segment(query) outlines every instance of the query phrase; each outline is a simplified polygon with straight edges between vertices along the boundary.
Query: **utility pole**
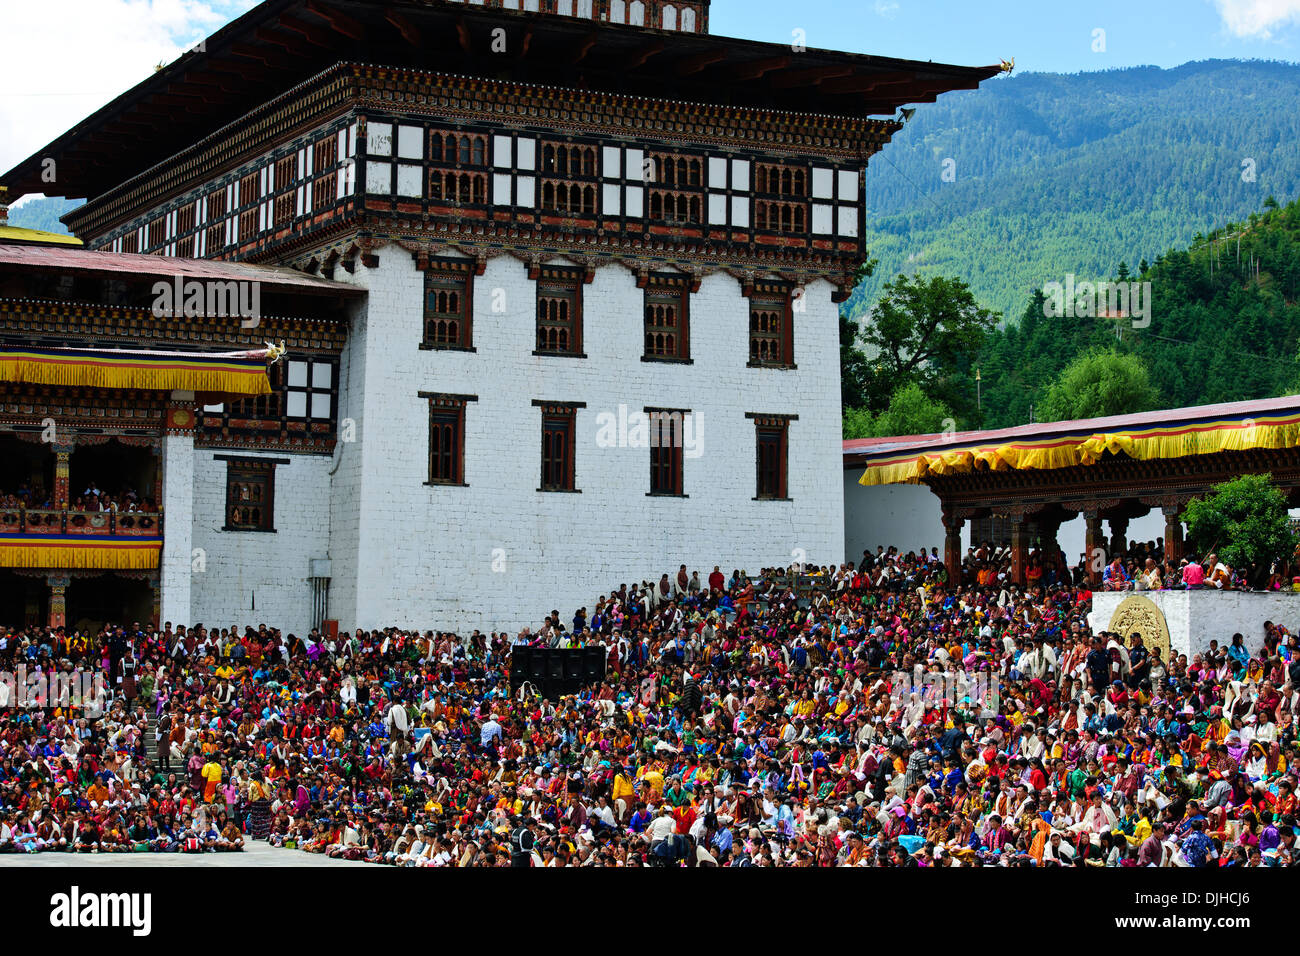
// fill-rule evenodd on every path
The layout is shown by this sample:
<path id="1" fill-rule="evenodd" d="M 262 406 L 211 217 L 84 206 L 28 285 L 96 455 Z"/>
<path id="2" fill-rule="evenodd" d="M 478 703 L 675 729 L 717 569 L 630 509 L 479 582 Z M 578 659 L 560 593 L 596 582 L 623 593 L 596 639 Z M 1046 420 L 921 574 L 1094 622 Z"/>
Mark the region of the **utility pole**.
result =
<path id="1" fill-rule="evenodd" d="M 977 410 L 982 413 L 981 371 L 978 367 L 976 370 L 975 379 L 977 387 Z"/>

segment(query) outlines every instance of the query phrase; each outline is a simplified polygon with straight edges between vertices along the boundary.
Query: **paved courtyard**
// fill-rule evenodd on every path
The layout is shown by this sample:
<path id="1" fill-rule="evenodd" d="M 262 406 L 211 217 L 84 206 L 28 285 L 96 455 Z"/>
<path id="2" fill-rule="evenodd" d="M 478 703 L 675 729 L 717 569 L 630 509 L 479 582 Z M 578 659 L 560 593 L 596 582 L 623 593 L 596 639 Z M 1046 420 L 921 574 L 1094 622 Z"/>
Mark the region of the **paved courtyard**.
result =
<path id="1" fill-rule="evenodd" d="M 372 864 L 330 859 L 322 855 L 287 849 L 275 849 L 264 843 L 249 843 L 241 853 L 182 854 L 178 853 L 116 853 L 104 854 L 70 853 L 0 854 L 0 867 L 15 867 L 77 868 L 91 866 L 145 868 L 221 867 L 226 868 L 255 867 L 376 867 Z"/>

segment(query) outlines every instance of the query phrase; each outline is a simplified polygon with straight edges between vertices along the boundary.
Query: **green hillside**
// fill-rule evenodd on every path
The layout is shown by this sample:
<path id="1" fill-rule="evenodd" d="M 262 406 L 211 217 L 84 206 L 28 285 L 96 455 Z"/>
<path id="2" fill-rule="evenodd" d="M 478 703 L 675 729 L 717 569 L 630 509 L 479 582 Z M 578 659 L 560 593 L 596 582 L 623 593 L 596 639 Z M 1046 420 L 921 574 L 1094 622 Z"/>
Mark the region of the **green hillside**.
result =
<path id="1" fill-rule="evenodd" d="M 83 204 L 83 200 L 70 200 L 59 198 L 40 198 L 29 200 L 17 208 L 10 209 L 9 222 L 13 226 L 67 235 L 71 232 L 59 221 L 60 217 Z"/>
<path id="2" fill-rule="evenodd" d="M 1133 264 L 1190 241 L 1218 223 L 1244 219 L 1271 194 L 1283 200 L 1300 195 L 1300 65 L 1271 62 L 1208 61 L 1165 70 L 1152 67 L 1073 75 L 1025 74 L 986 82 L 980 90 L 948 94 L 923 107 L 882 153 L 872 159 L 866 178 L 869 252 L 881 265 L 847 304 L 848 314 L 858 317 L 874 302 L 881 284 L 901 272 L 958 276 L 967 281 L 981 303 L 1012 317 L 1022 314 L 1032 290 L 1072 273 L 1086 280 L 1112 276 L 1121 261 Z M 946 159 L 956 179 L 943 180 Z"/>
<path id="3" fill-rule="evenodd" d="M 1031 421 L 1031 406 L 1041 403 L 1048 387 L 1072 360 L 1093 348 L 1106 347 L 1141 357 L 1159 394 L 1158 407 L 1170 408 L 1262 398 L 1291 393 L 1300 382 L 1300 200 L 1278 209 L 1268 202 L 1265 211 L 1197 238 L 1190 248 L 1159 255 L 1139 278 L 1151 284 L 1152 304 L 1149 328 L 1134 328 L 1131 321 L 1046 316 L 1040 299 L 1024 309 L 1018 320 L 990 335 L 977 361 L 983 376 L 982 415 L 976 404 L 973 383 L 964 391 L 959 418 L 990 427 L 1013 426 Z"/>

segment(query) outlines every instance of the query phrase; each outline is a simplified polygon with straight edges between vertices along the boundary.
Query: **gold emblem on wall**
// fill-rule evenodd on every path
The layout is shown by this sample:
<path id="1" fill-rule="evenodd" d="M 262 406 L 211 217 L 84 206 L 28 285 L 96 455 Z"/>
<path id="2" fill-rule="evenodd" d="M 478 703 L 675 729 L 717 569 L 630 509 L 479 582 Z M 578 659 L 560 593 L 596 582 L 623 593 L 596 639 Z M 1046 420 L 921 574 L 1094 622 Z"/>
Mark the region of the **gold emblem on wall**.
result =
<path id="1" fill-rule="evenodd" d="M 1160 648 L 1161 658 L 1167 666 L 1170 660 L 1171 644 L 1170 635 L 1164 614 L 1156 604 L 1146 597 L 1134 594 L 1122 601 L 1111 617 L 1107 630 L 1119 634 L 1126 640 L 1135 632 L 1141 634 L 1144 646 L 1149 650 Z"/>

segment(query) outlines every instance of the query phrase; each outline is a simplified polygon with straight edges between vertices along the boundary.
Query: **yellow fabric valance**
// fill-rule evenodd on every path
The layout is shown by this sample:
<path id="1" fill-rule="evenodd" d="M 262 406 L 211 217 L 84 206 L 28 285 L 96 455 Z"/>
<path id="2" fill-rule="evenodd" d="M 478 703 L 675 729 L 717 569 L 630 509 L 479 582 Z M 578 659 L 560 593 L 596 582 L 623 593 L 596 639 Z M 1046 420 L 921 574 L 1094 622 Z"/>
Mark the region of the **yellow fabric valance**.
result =
<path id="1" fill-rule="evenodd" d="M 11 568 L 91 569 L 96 570 L 151 570 L 158 568 L 162 538 L 100 539 L 63 535 L 38 536 L 0 535 L 0 567 Z"/>
<path id="2" fill-rule="evenodd" d="M 866 486 L 920 482 L 924 477 L 969 472 L 981 464 L 994 471 L 1013 470 L 1045 470 L 1095 464 L 1105 453 L 1122 454 L 1137 460 L 1163 459 L 1259 448 L 1274 449 L 1300 446 L 1300 414 L 1290 413 L 1280 416 L 1230 419 L 1149 427 L 1130 431 L 1068 436 L 1058 435 L 1003 444 L 975 444 L 882 455 L 878 460 L 869 461 L 859 483 Z"/>
<path id="3" fill-rule="evenodd" d="M 244 395 L 263 395 L 272 392 L 266 371 L 268 353 L 263 351 L 214 354 L 109 350 L 0 347 L 0 380 L 20 383 L 117 389 L 176 390 Z"/>

